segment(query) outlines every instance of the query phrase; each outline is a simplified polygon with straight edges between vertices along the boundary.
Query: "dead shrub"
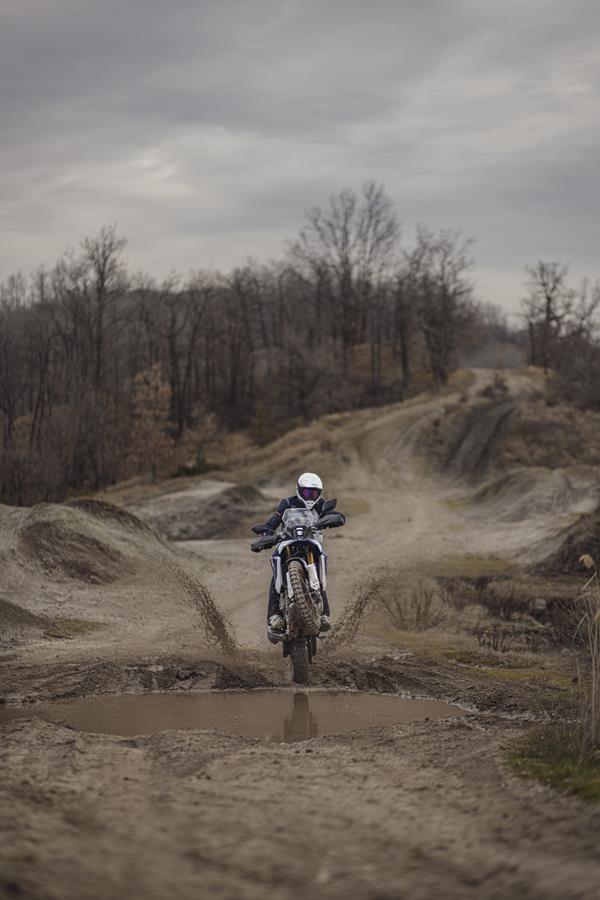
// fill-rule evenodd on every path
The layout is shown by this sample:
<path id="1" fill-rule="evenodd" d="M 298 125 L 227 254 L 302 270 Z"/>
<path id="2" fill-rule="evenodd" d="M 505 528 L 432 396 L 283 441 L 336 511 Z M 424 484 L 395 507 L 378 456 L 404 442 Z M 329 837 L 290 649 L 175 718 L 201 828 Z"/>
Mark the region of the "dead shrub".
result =
<path id="1" fill-rule="evenodd" d="M 378 610 L 385 612 L 387 621 L 400 630 L 421 631 L 435 627 L 443 622 L 446 614 L 444 609 L 445 593 L 433 579 L 407 577 L 406 573 L 385 568 L 374 573 L 359 586 L 353 598 L 347 605 L 328 637 L 326 647 L 328 651 L 352 643 L 361 626 L 370 615 Z"/>
<path id="2" fill-rule="evenodd" d="M 387 613 L 392 624 L 400 630 L 417 631 L 423 631 L 437 626 L 443 622 L 445 617 L 443 606 L 443 591 L 435 582 L 431 582 L 424 579 L 415 579 L 400 588 L 390 585 L 391 590 L 385 590 L 381 593 L 380 602 Z"/>
<path id="3" fill-rule="evenodd" d="M 480 588 L 478 595 L 478 602 L 489 613 L 507 622 L 514 620 L 517 616 L 527 614 L 531 608 L 531 598 L 517 591 L 516 585 L 507 585 L 500 582 L 496 583 L 486 582 Z"/>
<path id="4" fill-rule="evenodd" d="M 552 600 L 547 607 L 546 616 L 551 626 L 555 645 L 557 646 L 583 649 L 586 642 L 585 636 L 578 627 L 581 617 L 580 603 L 579 598 Z"/>
<path id="5" fill-rule="evenodd" d="M 579 609 L 581 616 L 577 629 L 585 638 L 585 650 L 580 654 L 579 665 L 579 679 L 584 688 L 582 708 L 582 742 L 585 750 L 597 750 L 600 746 L 600 577 L 595 560 L 588 554 L 584 554 L 579 561 L 592 573 L 579 595 Z"/>
<path id="6" fill-rule="evenodd" d="M 443 585 L 443 594 L 445 602 L 457 612 L 462 613 L 466 608 L 478 602 L 478 593 L 472 583 L 465 579 L 445 578 L 440 580 Z"/>
<path id="7" fill-rule="evenodd" d="M 498 628 L 493 625 L 478 627 L 474 633 L 480 647 L 497 652 L 501 653 L 508 649 L 508 645 L 506 632 L 502 628 Z"/>
<path id="8" fill-rule="evenodd" d="M 511 652 L 525 652 L 534 653 L 549 649 L 553 642 L 551 633 L 543 626 L 530 619 L 525 621 L 486 623 L 480 625 L 474 629 L 473 633 L 480 647 L 500 653 Z"/>

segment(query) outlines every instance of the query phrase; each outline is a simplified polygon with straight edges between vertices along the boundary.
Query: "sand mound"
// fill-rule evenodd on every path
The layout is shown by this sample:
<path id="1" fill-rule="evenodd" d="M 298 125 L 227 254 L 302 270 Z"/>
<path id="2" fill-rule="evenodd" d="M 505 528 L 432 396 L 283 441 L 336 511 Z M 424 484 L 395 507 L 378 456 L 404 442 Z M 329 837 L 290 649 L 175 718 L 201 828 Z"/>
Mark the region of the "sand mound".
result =
<path id="1" fill-rule="evenodd" d="M 475 492 L 471 502 L 480 509 L 483 507 L 501 521 L 510 522 L 522 521 L 537 515 L 545 515 L 570 511 L 581 512 L 595 503 L 588 487 L 581 487 L 563 471 L 528 467 L 513 470 L 485 484 Z"/>
<path id="2" fill-rule="evenodd" d="M 126 634 L 141 645 L 163 643 L 185 632 L 194 642 L 228 654 L 234 652 L 236 645 L 227 623 L 215 606 L 211 596 L 194 572 L 145 524 L 130 512 L 98 500 L 76 500 L 65 504 L 41 504 L 28 509 L 0 507 L 0 644 L 11 646 L 24 640 L 88 638 L 102 644 L 122 640 Z"/>
<path id="3" fill-rule="evenodd" d="M 96 631 L 104 627 L 103 623 L 95 620 L 74 618 L 62 616 L 37 615 L 17 604 L 4 599 L 0 599 L 0 646 L 14 646 L 33 638 L 66 639 L 70 640 Z"/>
<path id="4" fill-rule="evenodd" d="M 569 468 L 577 465 L 600 466 L 600 413 L 586 412 L 564 405 L 550 406 L 543 400 L 531 400 L 520 404 L 519 415 L 513 421 L 510 428 L 501 441 L 497 459 L 498 465 L 504 469 L 519 466 L 529 466 L 551 468 Z"/>
<path id="5" fill-rule="evenodd" d="M 271 510 L 272 503 L 254 485 L 242 484 L 228 489 L 204 510 L 204 518 L 203 529 L 207 538 L 212 535 L 225 537 L 242 532 L 243 536 L 248 536 L 249 524 L 264 518 Z"/>
<path id="6" fill-rule="evenodd" d="M 85 581 L 108 584 L 116 580 L 119 574 L 119 568 L 123 569 L 123 559 L 121 554 L 102 541 L 78 532 L 63 522 L 33 522 L 21 534 L 21 544 L 28 555 L 44 568 L 48 575 L 59 574 Z"/>
<path id="7" fill-rule="evenodd" d="M 77 498 L 66 502 L 65 506 L 86 512 L 103 520 L 126 526 L 135 530 L 153 534 L 151 529 L 142 520 L 132 513 L 122 508 L 111 503 L 93 498 Z"/>
<path id="8" fill-rule="evenodd" d="M 152 499 L 136 509 L 140 516 L 163 536 L 172 541 L 200 540 L 218 538 L 248 537 L 250 524 L 261 520 L 271 512 L 272 503 L 253 484 L 239 484 L 226 487 L 220 491 L 205 495 L 199 492 L 183 492 L 171 495 L 167 494 L 161 496 L 158 501 Z"/>
<path id="9" fill-rule="evenodd" d="M 140 554 L 156 547 L 158 540 L 151 530 L 130 513 L 99 501 L 83 500 L 64 505 L 40 504 L 26 511 L 19 527 L 17 551 L 31 563 L 42 569 L 46 577 L 59 580 L 70 579 L 93 584 L 111 584 L 123 577 L 134 573 L 140 560 Z"/>
<path id="10" fill-rule="evenodd" d="M 48 626 L 48 621 L 45 617 L 36 615 L 14 603 L 4 599 L 0 599 L 0 647 L 10 647 L 32 637 L 42 637 Z"/>
<path id="11" fill-rule="evenodd" d="M 43 619 L 13 603 L 4 599 L 0 599 L 0 626 L 3 630 L 9 628 L 17 630 L 28 628 L 37 628 L 42 629 L 45 623 Z"/>

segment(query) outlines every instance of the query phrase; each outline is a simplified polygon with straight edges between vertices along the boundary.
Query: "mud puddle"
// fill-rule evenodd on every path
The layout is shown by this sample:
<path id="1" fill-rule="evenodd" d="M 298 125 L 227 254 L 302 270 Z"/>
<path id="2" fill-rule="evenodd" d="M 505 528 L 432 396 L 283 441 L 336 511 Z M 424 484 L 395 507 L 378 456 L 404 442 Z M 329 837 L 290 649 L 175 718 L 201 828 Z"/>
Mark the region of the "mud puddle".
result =
<path id="1" fill-rule="evenodd" d="M 192 729 L 216 730 L 228 733 L 278 742 L 295 742 L 330 734 L 340 734 L 370 727 L 465 715 L 459 707 L 437 700 L 410 699 L 366 693 L 281 691 L 260 690 L 249 692 L 213 692 L 190 694 L 152 694 L 107 696 L 87 698 L 17 709 L 0 708 L 0 725 L 15 719 L 37 717 L 81 731 L 126 736 L 145 735 L 167 730 Z"/>

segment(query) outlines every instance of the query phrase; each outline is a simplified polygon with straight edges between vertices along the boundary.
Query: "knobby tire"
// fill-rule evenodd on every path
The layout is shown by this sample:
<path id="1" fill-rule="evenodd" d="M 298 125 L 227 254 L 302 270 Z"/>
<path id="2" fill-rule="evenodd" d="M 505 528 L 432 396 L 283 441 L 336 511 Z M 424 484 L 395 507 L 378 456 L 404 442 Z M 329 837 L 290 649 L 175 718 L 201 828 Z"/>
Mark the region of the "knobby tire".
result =
<path id="1" fill-rule="evenodd" d="M 299 624 L 308 632 L 308 636 L 296 637 L 291 644 L 291 656 L 293 679 L 296 684 L 306 684 L 309 679 L 309 672 L 310 660 L 308 642 L 315 639 L 309 634 L 319 628 L 318 613 L 311 599 L 307 583 L 305 570 L 300 562 L 291 561 L 288 567 L 288 572 L 290 577 Z"/>
<path id="2" fill-rule="evenodd" d="M 297 613 L 299 616 L 304 629 L 310 634 L 312 632 L 318 633 L 319 627 L 319 614 L 310 596 L 305 571 L 301 563 L 293 559 L 288 566 L 288 572 L 290 577 Z"/>
<path id="3" fill-rule="evenodd" d="M 308 683 L 309 677 L 309 665 L 307 641 L 306 637 L 300 637 L 294 639 L 291 645 L 291 656 L 293 677 L 293 681 L 298 684 L 304 684 Z"/>

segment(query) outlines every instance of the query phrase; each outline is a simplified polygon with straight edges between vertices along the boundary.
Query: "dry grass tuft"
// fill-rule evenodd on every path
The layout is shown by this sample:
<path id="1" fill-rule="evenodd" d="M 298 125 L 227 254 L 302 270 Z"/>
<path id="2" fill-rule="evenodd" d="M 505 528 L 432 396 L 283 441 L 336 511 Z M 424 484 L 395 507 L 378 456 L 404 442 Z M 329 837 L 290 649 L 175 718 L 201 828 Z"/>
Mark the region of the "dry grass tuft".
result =
<path id="1" fill-rule="evenodd" d="M 580 558 L 580 563 L 592 573 L 581 591 L 578 603 L 580 618 L 576 631 L 584 635 L 584 650 L 580 658 L 580 681 L 585 688 L 582 715 L 582 739 L 586 749 L 593 750 L 600 748 L 600 577 L 595 560 L 590 554 L 583 554 Z"/>
<path id="2" fill-rule="evenodd" d="M 525 736 L 508 755 L 506 760 L 509 766 L 521 777 L 542 781 L 555 788 L 574 794 L 582 799 L 594 802 L 600 801 L 600 760 L 597 753 L 583 753 L 578 736 L 571 727 L 563 724 L 534 729 Z"/>
<path id="3" fill-rule="evenodd" d="M 417 577 L 413 574 L 387 565 L 371 575 L 362 583 L 338 620 L 327 639 L 327 648 L 332 649 L 352 643 L 366 619 L 381 613 L 387 625 L 401 631 L 419 632 L 434 628 L 445 621 L 447 613 L 447 599 L 443 589 L 433 578 Z"/>
<path id="4" fill-rule="evenodd" d="M 579 563 L 592 573 L 574 604 L 579 618 L 575 634 L 580 646 L 578 664 L 581 711 L 579 726 L 566 723 L 532 731 L 507 757 L 508 764 L 522 776 L 537 779 L 590 800 L 600 801 L 600 577 L 595 559 L 588 552 L 579 556 Z"/>

